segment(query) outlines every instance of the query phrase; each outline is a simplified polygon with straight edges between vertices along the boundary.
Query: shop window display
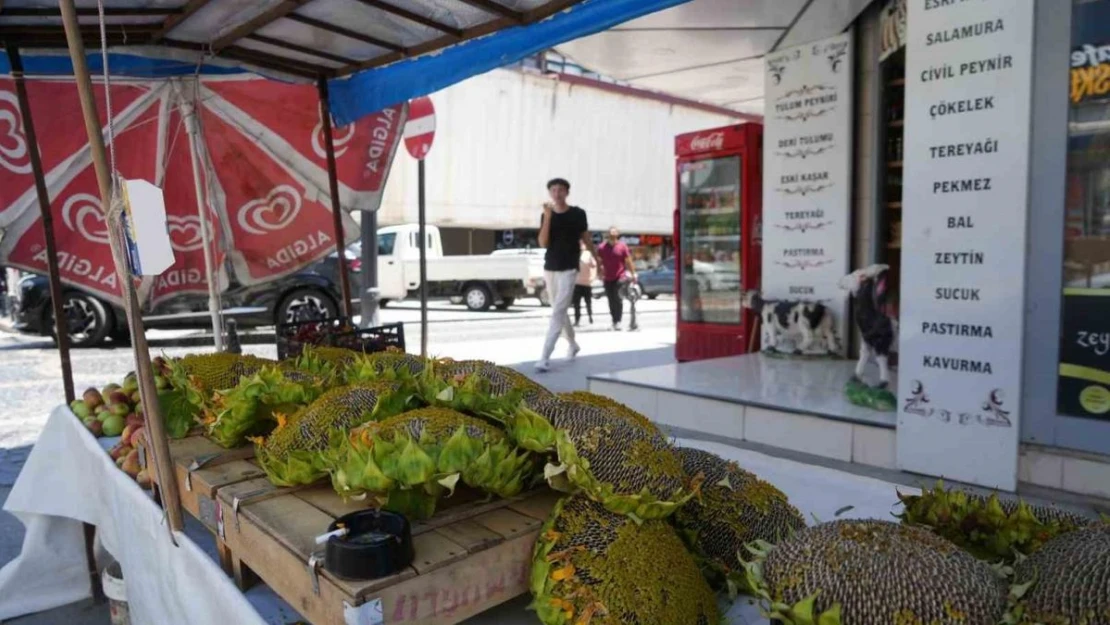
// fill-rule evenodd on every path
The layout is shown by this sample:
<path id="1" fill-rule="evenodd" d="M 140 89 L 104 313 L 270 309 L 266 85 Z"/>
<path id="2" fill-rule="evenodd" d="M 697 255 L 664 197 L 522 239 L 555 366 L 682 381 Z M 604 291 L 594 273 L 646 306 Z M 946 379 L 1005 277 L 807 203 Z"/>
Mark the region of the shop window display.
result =
<path id="1" fill-rule="evenodd" d="M 1110 0 L 1075 0 L 1073 10 L 1069 128 L 1064 234 L 1064 277 L 1059 378 L 1057 402 L 1059 413 L 1071 416 L 1110 420 Z"/>

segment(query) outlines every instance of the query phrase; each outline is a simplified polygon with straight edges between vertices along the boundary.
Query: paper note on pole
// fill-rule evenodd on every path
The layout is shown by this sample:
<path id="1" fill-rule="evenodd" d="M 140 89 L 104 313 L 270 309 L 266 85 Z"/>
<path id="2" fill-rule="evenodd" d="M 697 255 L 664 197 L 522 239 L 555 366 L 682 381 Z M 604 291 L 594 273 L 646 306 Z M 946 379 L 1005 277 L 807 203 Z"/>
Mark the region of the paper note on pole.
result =
<path id="1" fill-rule="evenodd" d="M 123 196 L 127 220 L 125 231 L 128 247 L 128 256 L 131 272 L 136 275 L 154 276 L 159 275 L 174 264 L 175 258 L 168 230 L 166 211 L 162 189 L 144 180 L 123 180 Z"/>

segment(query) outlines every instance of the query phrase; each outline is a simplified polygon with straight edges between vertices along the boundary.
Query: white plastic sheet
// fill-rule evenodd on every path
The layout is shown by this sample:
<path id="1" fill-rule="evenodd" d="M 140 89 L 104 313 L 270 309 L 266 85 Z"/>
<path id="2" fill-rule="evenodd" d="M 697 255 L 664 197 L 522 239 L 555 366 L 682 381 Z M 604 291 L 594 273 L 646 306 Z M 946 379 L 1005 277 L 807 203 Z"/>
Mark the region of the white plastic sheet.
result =
<path id="1" fill-rule="evenodd" d="M 164 523 L 162 511 L 139 486 L 121 471 L 66 406 L 55 408 L 6 501 L 5 509 L 21 520 L 27 529 L 21 555 L 0 569 L 0 620 L 68 604 L 90 596 L 81 522 L 95 524 L 104 547 L 120 561 L 125 579 L 131 618 L 136 625 L 194 625 L 198 623 L 234 623 L 238 625 L 261 625 L 265 622 L 213 561 L 184 534 L 177 534 L 175 546 Z"/>

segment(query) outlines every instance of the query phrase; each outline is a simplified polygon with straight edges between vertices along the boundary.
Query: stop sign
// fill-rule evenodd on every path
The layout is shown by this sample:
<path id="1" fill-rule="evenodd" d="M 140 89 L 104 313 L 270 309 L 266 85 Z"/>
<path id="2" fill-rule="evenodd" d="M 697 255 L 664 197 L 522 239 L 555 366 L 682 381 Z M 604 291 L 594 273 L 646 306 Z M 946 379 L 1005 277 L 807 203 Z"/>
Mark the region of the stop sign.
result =
<path id="1" fill-rule="evenodd" d="M 435 111 L 431 99 L 425 96 L 410 100 L 408 120 L 404 130 L 404 142 L 409 153 L 418 160 L 423 160 L 428 153 L 433 142 L 435 134 Z"/>

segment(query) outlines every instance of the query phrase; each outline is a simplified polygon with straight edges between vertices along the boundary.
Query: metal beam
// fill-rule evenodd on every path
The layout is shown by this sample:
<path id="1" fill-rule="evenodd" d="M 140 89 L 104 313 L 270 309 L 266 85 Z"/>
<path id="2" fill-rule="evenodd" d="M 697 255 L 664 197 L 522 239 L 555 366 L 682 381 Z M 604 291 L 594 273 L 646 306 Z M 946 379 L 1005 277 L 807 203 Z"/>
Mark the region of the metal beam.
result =
<path id="1" fill-rule="evenodd" d="M 381 0 L 355 0 L 363 4 L 405 19 L 439 31 L 457 38 L 461 38 L 464 34 L 462 29 L 446 25 L 435 20 Z"/>
<path id="2" fill-rule="evenodd" d="M 463 3 L 500 17 L 508 19 L 517 24 L 525 22 L 525 14 L 517 11 L 491 0 L 457 0 Z"/>
<path id="3" fill-rule="evenodd" d="M 236 41 L 253 33 L 265 26 L 277 20 L 287 16 L 297 9 L 312 0 L 286 0 L 263 12 L 236 27 L 212 43 L 213 52 L 217 52 L 231 45 Z"/>
<path id="4" fill-rule="evenodd" d="M 151 37 L 150 43 L 156 43 L 168 35 L 171 30 L 194 14 L 208 4 L 211 0 L 189 0 L 180 10 L 177 14 L 171 16 L 164 21 L 160 30 Z"/>
<path id="5" fill-rule="evenodd" d="M 246 39 L 255 41 L 287 50 L 313 56 L 343 64 L 349 64 L 358 62 L 357 60 L 335 54 L 314 48 L 303 46 L 262 35 L 257 34 L 247 35 Z"/>
<path id="6" fill-rule="evenodd" d="M 442 49 L 456 43 L 482 37 L 507 28 L 522 24 L 532 23 L 542 20 L 583 1 L 584 0 L 553 0 L 553 1 L 520 15 L 520 20 L 504 17 L 495 19 L 463 30 L 463 36 L 458 39 L 446 36 L 430 40 L 407 49 L 404 54 L 396 53 L 385 54 L 336 70 L 335 76 L 345 76 L 363 70 L 384 66 L 411 57 L 415 57 Z"/>
<path id="7" fill-rule="evenodd" d="M 320 101 L 320 110 L 326 155 L 331 205 L 341 294 L 344 314 L 349 321 L 353 318 L 352 299 L 350 290 L 343 224 L 343 217 L 338 180 L 328 93 L 327 79 L 321 77 L 317 84 Z"/>
<path id="8" fill-rule="evenodd" d="M 300 77 L 315 79 L 322 75 L 332 75 L 334 70 L 321 66 L 317 66 L 240 47 L 233 46 L 222 50 L 218 56 L 241 61 L 252 64 L 260 68 L 281 72 Z M 199 52 L 205 52 L 209 49 L 205 44 L 194 42 L 165 38 L 162 42 L 163 46 Z"/>
<path id="9" fill-rule="evenodd" d="M 287 18 L 294 21 L 339 35 L 374 45 L 395 52 L 404 53 L 402 57 L 408 56 L 406 49 L 401 45 L 392 43 L 339 26 L 320 20 L 297 14 L 289 14 Z"/>
<path id="10" fill-rule="evenodd" d="M 132 8 L 120 7 L 104 7 L 104 17 L 157 17 L 179 13 L 182 8 L 161 8 L 139 7 Z M 59 17 L 61 13 L 60 9 L 49 7 L 13 7 L 15 8 L 2 9 L 4 17 Z M 77 8 L 78 17 L 99 17 L 98 8 Z"/>

